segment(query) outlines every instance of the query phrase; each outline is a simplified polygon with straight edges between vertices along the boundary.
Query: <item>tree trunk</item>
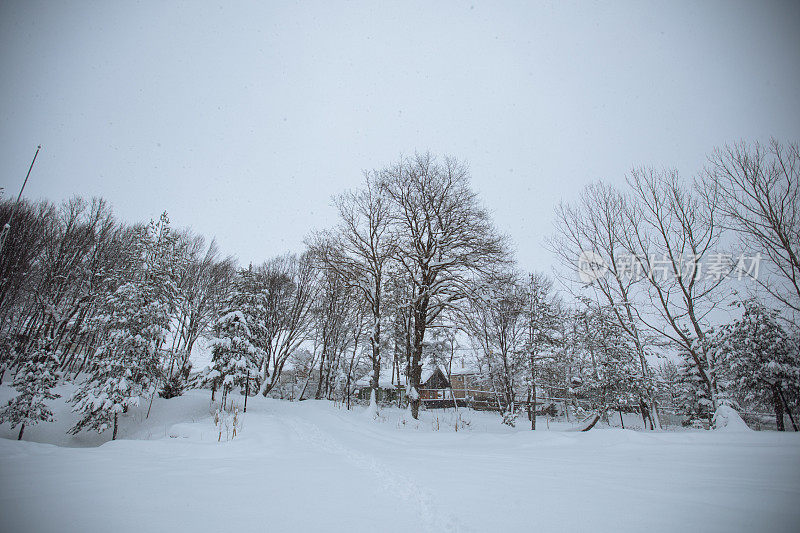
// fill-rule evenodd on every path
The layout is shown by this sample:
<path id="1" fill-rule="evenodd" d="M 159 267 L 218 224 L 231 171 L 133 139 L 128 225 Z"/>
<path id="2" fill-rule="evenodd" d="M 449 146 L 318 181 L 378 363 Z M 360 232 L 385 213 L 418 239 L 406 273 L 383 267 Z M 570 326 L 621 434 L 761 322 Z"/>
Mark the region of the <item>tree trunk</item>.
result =
<path id="1" fill-rule="evenodd" d="M 643 419 L 644 428 L 646 431 L 648 420 L 650 424 L 650 430 L 654 430 L 654 423 L 653 419 L 651 415 L 651 411 L 644 399 L 640 397 L 640 408 Z"/>
<path id="2" fill-rule="evenodd" d="M 245 392 L 244 405 L 243 412 L 246 413 L 247 407 L 247 401 L 249 394 L 249 380 L 250 382 L 249 374 L 249 370 L 248 370 L 246 378 L 245 388 Z"/>
<path id="3" fill-rule="evenodd" d="M 531 399 L 531 389 L 529 386 L 527 396 L 527 414 L 530 422 L 532 420 Z"/>
<path id="4" fill-rule="evenodd" d="M 530 360 L 531 380 L 529 403 L 529 407 L 531 426 L 531 430 L 536 430 L 536 388 L 535 379 L 536 375 L 535 370 L 535 357 L 531 354 Z"/>
<path id="5" fill-rule="evenodd" d="M 375 321 L 373 334 L 370 339 L 372 346 L 372 366 L 373 374 L 371 382 L 371 387 L 377 397 L 379 385 L 379 381 L 381 365 L 379 340 L 380 332 L 380 323 L 378 318 L 376 316 Z"/>
<path id="6" fill-rule="evenodd" d="M 318 383 L 314 398 L 318 400 L 322 398 L 323 391 L 324 373 L 324 369 L 326 357 L 326 350 L 327 348 L 325 344 L 323 344 L 319 369 L 318 378 Z"/>
<path id="7" fill-rule="evenodd" d="M 25 427 L 25 424 L 23 423 L 22 422 L 20 431 L 18 435 L 18 440 L 21 440 L 22 438 Z"/>
<path id="8" fill-rule="evenodd" d="M 786 411 L 788 414 L 794 431 L 796 432 L 798 431 L 798 427 L 791 410 L 781 388 L 779 387 L 779 392 Z"/>
<path id="9" fill-rule="evenodd" d="M 117 435 L 118 427 L 118 416 L 116 412 L 114 415 L 114 425 L 113 429 L 112 440 L 115 440 Z"/>
<path id="10" fill-rule="evenodd" d="M 777 429 L 779 431 L 785 431 L 784 420 L 784 411 L 783 404 L 782 400 L 780 396 L 780 390 L 778 385 L 772 385 L 773 400 L 773 404 L 776 417 Z"/>
<path id="11" fill-rule="evenodd" d="M 537 405 L 536 396 L 536 385 L 532 375 L 531 392 L 531 401 L 530 405 L 531 413 L 531 430 L 536 430 L 536 409 Z"/>
<path id="12" fill-rule="evenodd" d="M 427 300 L 423 299 L 424 301 L 420 302 L 415 310 L 414 323 L 414 331 L 413 348 L 409 379 L 411 394 L 410 398 L 411 414 L 414 419 L 419 419 L 419 410 L 421 402 L 419 391 L 421 376 L 421 360 L 422 356 L 424 335 L 426 327 L 427 309 Z"/>

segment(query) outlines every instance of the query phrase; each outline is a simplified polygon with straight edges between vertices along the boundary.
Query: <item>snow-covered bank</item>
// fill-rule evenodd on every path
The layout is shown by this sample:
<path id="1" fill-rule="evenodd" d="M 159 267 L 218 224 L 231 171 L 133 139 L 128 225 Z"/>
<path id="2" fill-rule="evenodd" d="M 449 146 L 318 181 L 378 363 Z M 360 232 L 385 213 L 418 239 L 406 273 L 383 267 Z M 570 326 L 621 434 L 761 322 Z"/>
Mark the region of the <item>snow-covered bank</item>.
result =
<path id="1" fill-rule="evenodd" d="M 384 409 L 377 421 L 323 401 L 287 402 L 251 397 L 239 437 L 218 444 L 206 391 L 190 391 L 180 399 L 157 400 L 149 421 L 123 426 L 122 439 L 85 450 L 0 439 L 0 526 L 7 531 L 221 531 L 241 528 L 280 531 L 412 531 L 416 530 L 445 531 L 795 531 L 800 520 L 800 438 L 792 433 L 641 432 L 599 428 L 586 433 L 507 428 L 491 413 L 426 411 L 419 422 L 407 419 L 400 409 Z M 3 425 L 3 436 L 16 435 Z"/>

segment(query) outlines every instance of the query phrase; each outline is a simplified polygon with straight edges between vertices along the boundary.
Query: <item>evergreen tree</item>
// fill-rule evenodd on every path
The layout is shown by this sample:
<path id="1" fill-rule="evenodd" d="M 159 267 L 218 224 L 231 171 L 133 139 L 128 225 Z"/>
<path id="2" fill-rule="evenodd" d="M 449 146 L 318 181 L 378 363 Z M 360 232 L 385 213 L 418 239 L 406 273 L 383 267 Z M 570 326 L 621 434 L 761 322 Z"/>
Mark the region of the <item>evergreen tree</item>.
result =
<path id="1" fill-rule="evenodd" d="M 85 428 L 102 432 L 113 426 L 112 440 L 116 438 L 119 413 L 124 412 L 131 406 L 138 406 L 142 397 L 153 393 L 160 373 L 160 360 L 158 350 L 166 335 L 168 318 L 165 307 L 160 301 L 148 298 L 148 291 L 135 283 L 125 283 L 106 301 L 107 314 L 101 315 L 100 319 L 106 332 L 95 354 L 95 363 L 89 378 L 75 394 L 72 400 L 75 411 L 82 413 L 82 417 L 70 432 L 76 433 Z"/>
<path id="2" fill-rule="evenodd" d="M 791 415 L 784 391 L 797 389 L 800 384 L 800 356 L 797 339 L 784 328 L 780 321 L 777 311 L 767 309 L 763 304 L 753 299 L 742 302 L 744 312 L 742 318 L 722 328 L 715 338 L 715 343 L 726 363 L 731 376 L 732 384 L 743 396 L 745 400 L 769 405 L 773 407 L 779 432 L 784 430 L 784 413 L 786 409 Z"/>
<path id="3" fill-rule="evenodd" d="M 75 410 L 83 415 L 70 431 L 75 434 L 85 428 L 102 432 L 113 426 L 112 440 L 116 438 L 119 414 L 127 411 L 129 407 L 138 406 L 142 397 L 154 394 L 162 373 L 160 348 L 168 334 L 170 311 L 175 293 L 174 276 L 174 240 L 170 235 L 168 219 L 165 212 L 157 224 L 152 222 L 146 232 L 141 233 L 135 244 L 139 259 L 133 280 L 123 283 L 105 301 L 102 310 L 93 321 L 101 336 L 89 377 L 71 399 Z"/>
<path id="4" fill-rule="evenodd" d="M 255 360 L 256 350 L 251 341 L 252 336 L 244 313 L 229 307 L 225 313 L 218 319 L 214 325 L 215 336 L 211 339 L 212 357 L 211 371 L 206 378 L 207 382 L 211 383 L 214 388 L 221 387 L 223 392 L 222 402 L 223 406 L 228 393 L 236 386 L 244 387 L 248 378 L 258 376 L 259 368 Z"/>
<path id="5" fill-rule="evenodd" d="M 59 362 L 57 355 L 48 349 L 38 348 L 32 353 L 30 358 L 20 367 L 13 382 L 14 387 L 19 394 L 0 410 L 0 422 L 10 422 L 12 428 L 21 425 L 18 440 L 22 438 L 25 426 L 34 425 L 41 421 L 50 422 L 54 420 L 52 411 L 45 405 L 45 401 L 60 397 L 50 391 L 57 384 L 58 378 L 57 370 Z"/>
<path id="6" fill-rule="evenodd" d="M 682 350 L 679 354 L 681 359 L 677 368 L 677 382 L 678 386 L 677 407 L 682 414 L 687 415 L 687 420 L 683 423 L 698 428 L 705 428 L 705 421 L 710 420 L 712 403 L 709 394 L 708 389 L 695 360 L 688 351 Z"/>
<path id="7" fill-rule="evenodd" d="M 223 404 L 229 391 L 238 386 L 244 388 L 248 378 L 258 379 L 260 374 L 260 363 L 263 359 L 263 350 L 259 349 L 255 336 L 262 326 L 259 319 L 266 311 L 263 303 L 261 291 L 251 269 L 241 271 L 236 275 L 230 292 L 225 300 L 219 316 L 212 324 L 213 335 L 209 344 L 212 350 L 212 362 L 208 371 L 202 380 L 202 385 L 211 385 L 213 392 L 222 388 Z"/>

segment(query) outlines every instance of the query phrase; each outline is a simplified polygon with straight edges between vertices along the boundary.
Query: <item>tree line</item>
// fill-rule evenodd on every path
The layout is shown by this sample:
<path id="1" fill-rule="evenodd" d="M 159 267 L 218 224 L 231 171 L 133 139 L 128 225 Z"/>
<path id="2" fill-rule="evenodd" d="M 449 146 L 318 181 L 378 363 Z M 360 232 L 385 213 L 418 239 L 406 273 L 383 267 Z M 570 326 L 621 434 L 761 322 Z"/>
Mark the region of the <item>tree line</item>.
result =
<path id="1" fill-rule="evenodd" d="M 517 268 L 508 238 L 500 234 L 471 186 L 468 168 L 459 160 L 420 154 L 364 174 L 360 188 L 336 196 L 337 225 L 308 235 L 303 253 L 282 255 L 245 268 L 221 253 L 216 243 L 190 231 L 173 229 L 166 213 L 148 224 L 129 224 L 116 219 L 105 200 L 74 198 L 57 206 L 47 201 L 0 202 L 0 222 L 15 208 L 14 222 L 0 257 L 0 380 L 10 371 L 19 394 L 0 413 L 1 419 L 23 427 L 53 417 L 46 405 L 58 381 L 73 381 L 77 388 L 70 400 L 81 417 L 72 430 L 117 431 L 119 414 L 158 395 L 169 398 L 189 387 L 209 387 L 224 405 L 232 391 L 282 396 L 288 379 L 301 397 L 334 398 L 350 404 L 358 381 L 368 375 L 374 403 L 383 368 L 407 379 L 406 395 L 412 417 L 419 417 L 422 370 L 426 363 L 438 363 L 450 373 L 454 359 L 468 357 L 483 387 L 494 392 L 504 421 L 512 425 L 525 410 L 535 430 L 538 396 L 572 398 L 575 411 L 589 408 L 606 417 L 611 409 L 640 412 L 651 428 L 658 427 L 662 409 L 676 408 L 692 422 L 708 421 L 723 402 L 743 408 L 772 407 L 781 430 L 785 411 L 792 417 L 800 399 L 796 313 L 800 311 L 798 193 L 798 146 L 774 141 L 766 146 L 740 143 L 714 151 L 701 175 L 687 181 L 671 170 L 633 169 L 622 189 L 598 182 L 555 210 L 555 231 L 546 246 L 562 261 L 556 277 Z M 212 353 L 209 368 L 192 369 L 191 353 L 202 337 Z M 733 259 L 735 250 L 762 259 L 758 273 Z M 725 324 L 718 310 L 738 303 L 741 317 Z M 586 255 L 601 267 L 586 279 Z"/>

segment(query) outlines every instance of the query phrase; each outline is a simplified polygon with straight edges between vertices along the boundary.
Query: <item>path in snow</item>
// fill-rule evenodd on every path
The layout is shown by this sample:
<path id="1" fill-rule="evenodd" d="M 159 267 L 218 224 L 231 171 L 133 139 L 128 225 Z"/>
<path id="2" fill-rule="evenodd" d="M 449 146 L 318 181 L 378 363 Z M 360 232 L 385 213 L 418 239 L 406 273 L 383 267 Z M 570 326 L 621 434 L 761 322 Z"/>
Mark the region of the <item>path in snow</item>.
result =
<path id="1" fill-rule="evenodd" d="M 303 441 L 308 442 L 322 450 L 341 456 L 354 466 L 373 474 L 378 482 L 388 494 L 399 494 L 408 504 L 407 511 L 409 515 L 419 513 L 427 531 L 436 532 L 460 532 L 471 531 L 449 513 L 443 512 L 436 504 L 433 495 L 407 476 L 385 465 L 374 457 L 344 446 L 329 433 L 324 432 L 316 425 L 296 417 L 287 417 L 285 421 Z"/>

